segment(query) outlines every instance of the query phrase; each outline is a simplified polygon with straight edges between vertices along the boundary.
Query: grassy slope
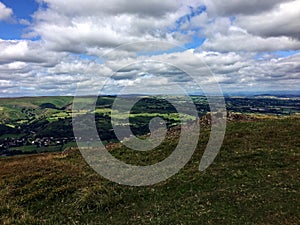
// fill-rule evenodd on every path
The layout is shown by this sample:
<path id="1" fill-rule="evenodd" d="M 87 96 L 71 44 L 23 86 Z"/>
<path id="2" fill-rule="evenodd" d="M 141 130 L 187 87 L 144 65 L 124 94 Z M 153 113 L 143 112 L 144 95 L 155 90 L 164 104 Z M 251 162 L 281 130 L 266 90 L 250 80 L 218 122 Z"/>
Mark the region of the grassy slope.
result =
<path id="1" fill-rule="evenodd" d="M 40 114 L 45 114 L 45 115 L 49 114 L 50 109 L 44 110 L 40 109 L 39 106 L 44 103 L 50 103 L 54 105 L 58 108 L 64 107 L 65 106 L 71 103 L 73 99 L 73 97 L 67 97 L 63 96 L 59 97 L 55 96 L 53 97 L 33 97 L 11 98 L 0 98 L 0 120 L 3 121 L 7 120 L 9 121 L 11 120 L 24 119 L 26 114 L 22 113 L 20 110 L 24 108 L 37 110 L 35 112 L 35 113 Z"/>
<path id="2" fill-rule="evenodd" d="M 220 153 L 214 163 L 203 173 L 198 172 L 197 168 L 210 131 L 203 129 L 198 148 L 189 164 L 176 175 L 163 183 L 148 187 L 135 187 L 121 186 L 104 179 L 91 170 L 78 153 L 67 155 L 55 153 L 0 159 L 0 224 L 300 224 L 300 197 L 299 193 L 300 185 L 299 173 L 300 133 L 300 118 L 276 119 L 269 119 L 265 118 L 254 122 L 232 122 L 228 124 L 226 137 Z M 152 156 L 150 162 L 169 154 L 167 147 L 176 143 L 173 136 Z M 113 151 L 115 155 L 126 160 L 134 156 L 132 152 L 122 149 Z M 145 162 L 149 159 L 139 159 Z"/>

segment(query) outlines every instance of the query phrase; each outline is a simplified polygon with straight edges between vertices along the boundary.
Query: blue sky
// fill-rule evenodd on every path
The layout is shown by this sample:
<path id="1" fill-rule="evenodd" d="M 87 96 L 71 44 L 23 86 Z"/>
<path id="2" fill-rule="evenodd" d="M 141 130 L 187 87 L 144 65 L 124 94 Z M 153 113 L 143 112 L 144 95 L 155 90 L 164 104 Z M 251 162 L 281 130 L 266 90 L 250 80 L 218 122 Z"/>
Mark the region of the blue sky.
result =
<path id="1" fill-rule="evenodd" d="M 49 95 L 73 95 L 77 85 L 83 86 L 88 94 L 97 92 L 103 83 L 109 83 L 111 91 L 133 86 L 135 91 L 142 92 L 147 88 L 155 90 L 164 90 L 175 85 L 180 85 L 192 93 L 200 91 L 181 69 L 188 65 L 192 72 L 198 73 L 202 80 L 202 85 L 208 85 L 212 82 L 217 82 L 224 93 L 250 93 L 299 92 L 300 78 L 300 0 L 291 1 L 277 0 L 253 1 L 249 2 L 241 0 L 226 2 L 222 0 L 199 0 L 179 1 L 140 0 L 138 4 L 127 0 L 104 1 L 90 0 L 83 2 L 79 0 L 0 0 L 0 82 L 0 96 Z M 203 74 L 202 65 L 197 64 L 190 53 L 199 58 L 210 69 L 211 75 Z M 118 71 L 122 65 L 129 69 Z M 164 64 L 167 59 L 173 66 Z"/>
<path id="2" fill-rule="evenodd" d="M 32 19 L 31 15 L 38 9 L 39 5 L 36 1 L 32 0 L 3 0 L 2 3 L 13 10 L 14 14 L 12 18 L 10 20 L 6 21 L 0 21 L 0 30 L 1 38 L 4 39 L 22 39 L 22 35 L 27 26 L 20 23 L 20 20 L 26 20 L 32 23 Z"/>

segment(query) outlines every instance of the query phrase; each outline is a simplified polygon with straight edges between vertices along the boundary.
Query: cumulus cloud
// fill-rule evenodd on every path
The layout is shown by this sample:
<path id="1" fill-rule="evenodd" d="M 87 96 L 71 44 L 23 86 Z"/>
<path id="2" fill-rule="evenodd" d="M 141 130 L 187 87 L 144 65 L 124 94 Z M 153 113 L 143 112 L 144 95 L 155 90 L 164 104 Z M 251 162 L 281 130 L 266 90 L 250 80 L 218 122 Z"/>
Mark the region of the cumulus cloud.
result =
<path id="1" fill-rule="evenodd" d="M 49 66 L 55 64 L 59 61 L 62 56 L 65 56 L 65 54 L 51 51 L 47 50 L 40 42 L 35 42 L 27 40 L 4 40 L 0 39 L 0 63 L 9 63 L 17 61 L 23 62 L 36 63 L 42 63 Z"/>
<path id="2" fill-rule="evenodd" d="M 280 4 L 275 8 L 267 12 L 262 13 L 254 15 L 244 15 L 237 18 L 236 24 L 246 29 L 251 33 L 262 36 L 267 37 L 277 37 L 284 36 L 294 38 L 300 40 L 300 0 L 296 0 L 294 1 L 285 1 Z"/>
<path id="3" fill-rule="evenodd" d="M 13 10 L 12 9 L 7 7 L 1 2 L 0 3 L 0 21 L 6 20 L 10 19 L 13 14 Z"/>
<path id="4" fill-rule="evenodd" d="M 283 50 L 296 50 L 300 49 L 300 40 L 292 37 L 296 37 L 299 29 L 293 29 L 300 25 L 299 24 L 298 20 L 289 23 L 285 28 L 281 29 L 284 25 L 278 25 L 283 24 L 288 21 L 294 21 L 290 18 L 295 16 L 294 11 L 299 11 L 298 16 L 300 15 L 300 11 L 298 9 L 292 10 L 290 14 L 287 9 L 280 17 L 268 18 L 268 15 L 271 15 L 273 11 L 276 12 L 283 5 L 290 5 L 297 2 L 292 2 L 288 4 L 281 4 L 275 9 L 265 13 L 250 16 L 244 15 L 237 16 L 235 21 L 228 17 L 219 17 L 214 19 L 213 22 L 209 21 L 203 26 L 198 35 L 206 36 L 206 40 L 201 48 L 208 50 L 225 52 L 236 51 L 246 51 L 259 52 L 270 51 L 268 52 Z M 281 22 L 276 24 L 276 21 L 283 21 Z"/>
<path id="5" fill-rule="evenodd" d="M 181 45 L 190 42 L 194 36 L 206 37 L 205 49 L 216 51 L 242 51 L 246 50 L 255 51 L 273 51 L 286 49 L 291 50 L 299 48 L 299 42 L 289 37 L 298 37 L 299 17 L 298 8 L 299 1 L 268 0 L 264 1 L 245 1 L 237 0 L 226 2 L 220 0 L 214 1 L 170 1 L 148 1 L 130 2 L 123 0 L 115 0 L 104 3 L 100 1 L 89 0 L 82 4 L 77 0 L 73 1 L 43 0 L 49 6 L 45 9 L 41 8 L 34 15 L 34 22 L 31 28 L 31 33 L 41 37 L 47 48 L 56 51 L 60 51 L 101 55 L 109 49 L 114 48 L 122 44 L 143 41 L 164 41 Z M 196 14 L 198 8 L 205 5 L 206 9 Z M 286 25 L 289 21 L 293 22 Z"/>
<path id="6" fill-rule="evenodd" d="M 296 50 L 300 49 L 300 41 L 296 40 L 290 38 L 285 36 L 275 37 L 266 37 L 266 38 L 250 34 L 247 31 L 239 29 L 235 27 L 231 27 L 228 33 L 224 34 L 218 33 L 207 39 L 201 48 L 208 50 L 224 52 L 237 51 L 265 52 L 269 52 L 283 50 Z"/>
<path id="7" fill-rule="evenodd" d="M 264 57 L 261 59 L 256 59 L 256 54 L 250 53 L 233 53 L 235 52 L 224 53 L 208 51 L 203 51 L 199 52 L 194 52 L 211 70 L 214 75 L 215 79 L 227 93 L 240 90 L 256 91 L 259 89 L 267 91 L 280 90 L 294 90 L 300 83 L 299 78 L 300 54 L 288 57 L 282 58 L 275 55 L 271 57 Z M 113 73 L 113 76 L 102 77 L 102 79 L 108 79 L 108 83 L 110 88 L 114 85 L 122 86 L 131 86 L 135 85 L 135 91 L 142 91 L 154 84 L 158 80 L 159 87 L 163 89 L 172 88 L 174 92 L 174 85 L 178 84 L 183 88 L 191 92 L 199 91 L 200 87 L 196 85 L 189 75 L 179 69 L 182 68 L 191 68 L 200 78 L 200 84 L 204 86 L 214 81 L 211 74 L 203 73 L 207 71 L 202 63 L 189 57 L 192 51 L 177 52 L 168 54 L 148 56 L 139 56 L 135 59 L 130 59 L 124 60 L 119 64 L 124 65 L 129 65 L 120 68 L 114 67 L 114 63 L 107 62 L 102 69 L 108 66 Z M 90 84 L 96 88 L 95 80 L 91 80 L 92 84 L 87 80 L 85 84 Z M 164 64 L 165 61 L 172 62 L 172 64 Z"/>
<path id="8" fill-rule="evenodd" d="M 163 1 L 157 0 L 148 1 L 148 0 L 133 1 L 119 0 L 113 0 L 105 2 L 104 1 L 86 0 L 84 5 L 81 0 L 67 0 L 63 1 L 55 0 L 41 0 L 48 4 L 50 8 L 56 9 L 60 13 L 73 16 L 76 15 L 90 16 L 91 15 L 98 15 L 99 13 L 108 15 L 111 14 L 138 14 L 142 16 L 160 17 L 164 15 L 169 12 L 176 11 L 179 6 L 179 1 L 167 0 Z"/>
<path id="9" fill-rule="evenodd" d="M 205 5 L 207 5 L 208 10 L 212 15 L 223 16 L 247 15 L 249 15 L 256 14 L 271 10 L 277 7 L 278 4 L 283 3 L 288 1 L 290 0 L 263 0 L 265 1 L 257 0 L 248 1 L 240 0 L 233 0 L 229 1 L 217 0 L 212 1 L 208 0 L 204 0 Z"/>
<path id="10" fill-rule="evenodd" d="M 171 1 L 173 0 L 161 1 L 156 0 L 152 1 L 143 0 L 131 2 L 123 0 L 116 0 L 105 2 L 101 1 L 89 0 L 83 4 L 79 1 L 69 1 L 45 0 L 48 6 L 46 9 L 41 9 L 34 14 L 34 21 L 31 34 L 35 34 L 41 36 L 49 48 L 59 51 L 77 52 L 83 52 L 90 48 L 109 48 L 118 46 L 120 44 L 137 41 L 152 40 L 150 41 L 161 40 L 176 42 L 180 42 L 180 36 L 168 31 L 175 23 L 178 18 L 187 14 L 190 9 L 180 1 Z"/>
<path id="11" fill-rule="evenodd" d="M 38 95 L 58 94 L 65 95 L 75 94 L 76 84 L 83 88 L 86 94 L 95 94 L 106 82 L 106 90 L 115 93 L 123 87 L 134 87 L 135 91 L 160 87 L 167 91 L 176 91 L 175 84 L 179 84 L 191 92 L 197 91 L 197 85 L 181 68 L 186 68 L 201 77 L 201 84 L 208 85 L 213 81 L 212 77 L 207 71 L 207 66 L 190 56 L 194 54 L 207 64 L 224 90 L 255 90 L 259 88 L 267 90 L 298 89 L 300 73 L 300 56 L 296 51 L 300 49 L 299 30 L 300 0 L 288 1 L 284 0 L 246 1 L 240 0 L 224 1 L 194 0 L 138 1 L 116 0 L 107 1 L 87 0 L 83 3 L 78 0 L 37 0 L 41 3 L 45 3 L 44 7 L 40 7 L 32 16 L 32 23 L 19 18 L 19 22 L 27 27 L 24 37 L 38 39 L 0 40 L 0 87 L 2 96 L 19 94 Z M 12 11 L 0 3 L 0 20 L 12 17 Z M 281 58 L 271 52 L 291 50 L 296 53 Z M 192 46 L 189 50 L 175 49 L 173 44 Z M 119 44 L 136 43 L 137 44 L 119 47 Z M 206 40 L 202 44 L 198 39 Z M 108 53 L 116 47 L 115 51 Z M 162 63 L 166 61 L 171 64 Z"/>
<path id="12" fill-rule="evenodd" d="M 191 49 L 187 52 L 176 52 L 162 55 L 144 56 L 137 56 L 137 58 L 128 58 L 119 63 L 124 67 L 117 67 L 115 60 L 109 61 L 103 64 L 86 60 L 75 60 L 71 58 L 66 58 L 54 67 L 46 67 L 24 63 L 7 64 L 0 66 L 0 78 L 2 81 L 2 89 L 9 88 L 10 92 L 35 93 L 39 95 L 46 94 L 75 94 L 77 84 L 85 94 L 96 94 L 100 91 L 108 93 L 116 93 L 125 87 L 132 87 L 136 93 L 152 89 L 157 91 L 157 87 L 162 90 L 171 92 L 176 90 L 174 85 L 179 85 L 186 90 L 193 93 L 199 91 L 199 87 L 195 83 L 187 74 L 180 70 L 180 68 L 191 68 L 200 76 L 201 84 L 206 85 L 212 82 L 212 75 L 203 73 L 203 64 L 199 64 L 199 61 L 187 57 L 191 53 Z M 224 53 L 208 51 L 202 51 L 194 54 L 206 63 L 225 92 L 229 92 L 241 90 L 255 91 L 260 88 L 266 91 L 281 90 L 295 90 L 300 83 L 299 79 L 300 65 L 300 54 L 288 57 L 282 58 L 275 56 L 256 59 L 255 54 L 247 53 Z M 167 60 L 171 60 L 172 65 L 161 63 Z M 7 71 L 11 72 L 7 77 Z M 3 95 L 8 94 L 3 92 Z"/>

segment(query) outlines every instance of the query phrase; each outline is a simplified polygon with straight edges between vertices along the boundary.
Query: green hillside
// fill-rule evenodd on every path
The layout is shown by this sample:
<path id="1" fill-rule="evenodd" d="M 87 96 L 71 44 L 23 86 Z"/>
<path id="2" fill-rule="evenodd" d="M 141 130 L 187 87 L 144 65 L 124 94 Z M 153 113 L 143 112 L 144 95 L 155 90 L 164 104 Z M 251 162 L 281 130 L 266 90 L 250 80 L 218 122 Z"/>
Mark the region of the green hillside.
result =
<path id="1" fill-rule="evenodd" d="M 20 124 L 26 123 L 32 120 L 37 119 L 41 117 L 46 117 L 56 112 L 55 108 L 56 109 L 60 109 L 72 103 L 73 97 L 63 97 L 52 96 L 48 97 L 33 97 L 11 98 L 0 98 L 0 123 L 4 124 L 7 123 L 13 126 L 17 123 Z"/>
<path id="2" fill-rule="evenodd" d="M 18 108 L 22 107 L 29 108 L 36 108 L 40 106 L 41 104 L 46 103 L 50 103 L 54 105 L 59 108 L 60 108 L 72 102 L 73 98 L 73 97 L 66 96 L 62 96 L 58 97 L 59 96 L 47 96 L 43 97 L 31 97 L 11 98 L 0 98 L 0 104 L 1 106 L 5 106 L 13 108 Z"/>
<path id="3" fill-rule="evenodd" d="M 278 119 L 271 117 L 248 119 L 241 118 L 237 121 L 229 122 L 225 139 L 221 151 L 212 165 L 204 172 L 198 172 L 199 162 L 209 136 L 209 128 L 202 129 L 199 145 L 191 161 L 179 173 L 168 180 L 157 185 L 146 187 L 136 187 L 122 186 L 109 181 L 96 174 L 85 162 L 76 150 L 65 153 L 51 153 L 26 156 L 0 158 L 0 224 L 300 224 L 300 218 L 300 181 L 299 176 L 300 160 L 300 118 L 295 116 Z M 156 162 L 169 155 L 171 147 L 176 145 L 178 132 L 174 129 L 165 142 L 155 151 L 151 151 L 151 155 L 147 154 L 136 154 L 123 148 L 113 149 L 111 153 L 125 161 L 131 161 L 149 164 Z"/>

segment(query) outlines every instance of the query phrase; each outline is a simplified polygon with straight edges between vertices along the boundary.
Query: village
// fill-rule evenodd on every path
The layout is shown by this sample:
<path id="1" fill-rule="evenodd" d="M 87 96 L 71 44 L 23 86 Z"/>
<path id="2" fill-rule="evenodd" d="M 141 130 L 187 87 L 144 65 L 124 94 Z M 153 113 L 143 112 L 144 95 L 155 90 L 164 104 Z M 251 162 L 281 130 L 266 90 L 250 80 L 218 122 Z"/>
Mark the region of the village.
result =
<path id="1" fill-rule="evenodd" d="M 76 138 L 64 137 L 41 137 L 43 138 L 35 137 L 37 138 L 29 137 L 23 137 L 19 138 L 7 137 L 0 141 L 0 156 L 8 156 L 26 154 L 34 154 L 39 152 L 39 150 L 45 152 L 47 151 L 47 148 L 56 147 L 55 150 L 62 149 L 64 145 L 70 142 L 74 142 Z"/>

